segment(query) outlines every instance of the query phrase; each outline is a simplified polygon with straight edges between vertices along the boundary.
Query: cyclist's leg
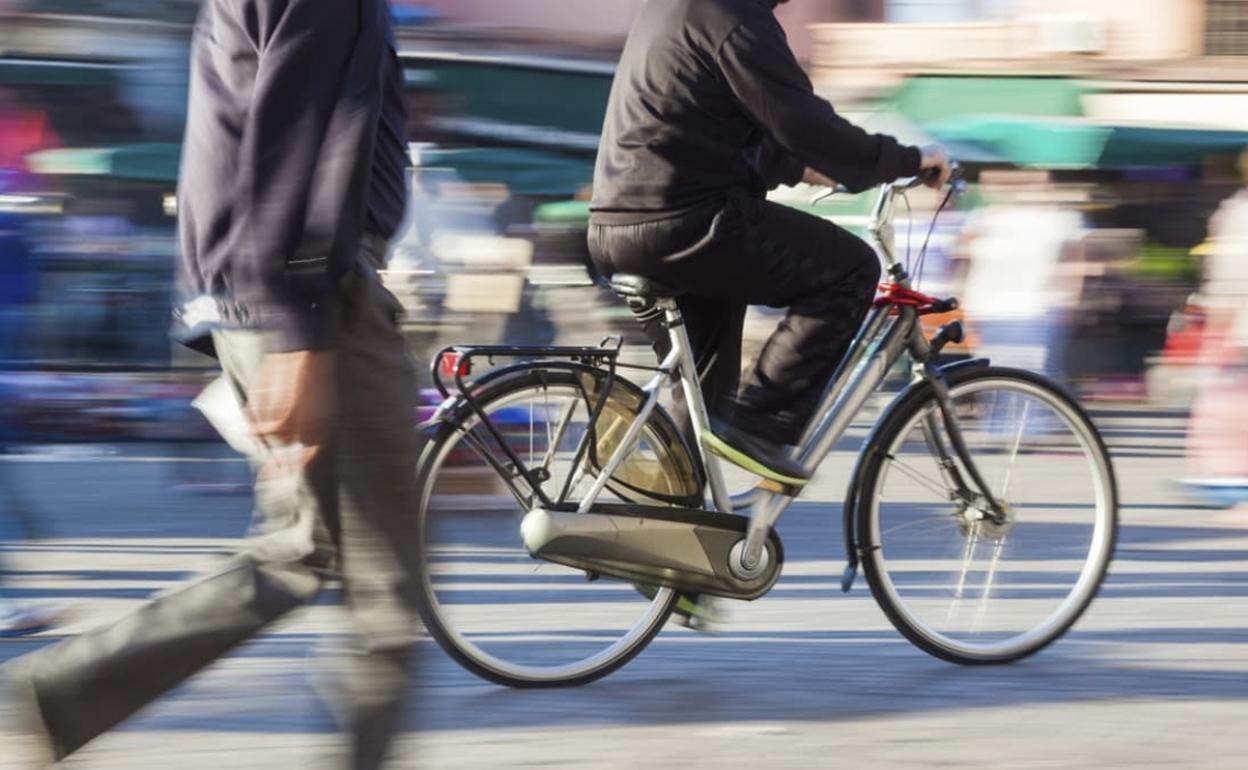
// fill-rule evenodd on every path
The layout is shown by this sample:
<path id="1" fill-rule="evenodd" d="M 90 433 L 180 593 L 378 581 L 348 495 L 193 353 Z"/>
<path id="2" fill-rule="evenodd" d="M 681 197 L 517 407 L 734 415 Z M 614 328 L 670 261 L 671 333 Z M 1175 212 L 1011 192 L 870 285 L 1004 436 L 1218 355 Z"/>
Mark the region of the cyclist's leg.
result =
<path id="1" fill-rule="evenodd" d="M 590 226 L 588 248 L 598 271 L 609 277 L 619 272 L 639 274 L 660 280 L 688 292 L 677 299 L 693 351 L 705 402 L 712 413 L 717 412 L 719 404 L 735 395 L 740 379 L 741 338 L 747 303 L 742 298 L 709 294 L 703 290 L 704 284 L 712 284 L 716 264 L 726 258 L 724 253 L 735 253 L 735 229 L 736 210 L 710 204 L 682 215 L 635 224 Z M 661 360 L 670 351 L 670 338 L 661 316 L 653 314 L 642 320 L 643 330 Z M 682 393 L 677 392 L 671 415 L 690 441 L 691 427 Z"/>
<path id="2" fill-rule="evenodd" d="M 767 475 L 794 481 L 805 472 L 784 457 L 777 444 L 795 443 L 819 395 L 868 309 L 880 271 L 878 259 L 866 243 L 826 220 L 750 196 L 732 194 L 718 211 L 626 226 L 591 226 L 589 245 L 592 256 L 606 275 L 619 271 L 647 275 L 680 288 L 699 298 L 738 305 L 759 304 L 789 308 L 789 313 L 765 345 L 760 358 L 727 410 L 733 426 L 748 435 L 724 436 L 715 448 Z"/>
<path id="3" fill-rule="evenodd" d="M 789 308 L 786 316 L 765 344 L 754 367 L 745 375 L 731 421 L 746 432 L 776 442 L 795 444 L 820 395 L 869 309 L 880 275 L 880 263 L 872 248 L 853 234 L 824 219 L 768 202 L 756 201 L 748 221 L 745 262 L 739 275 L 731 277 L 747 287 L 747 302 Z"/>
<path id="4" fill-rule="evenodd" d="M 606 277 L 625 271 L 653 277 L 690 293 L 680 296 L 678 303 L 693 352 L 705 403 L 711 412 L 734 396 L 740 381 L 742 331 L 747 306 L 741 299 L 719 299 L 701 295 L 699 275 L 713 271 L 715 255 L 724 249 L 716 225 L 723 215 L 715 208 L 683 216 L 635 225 L 591 225 L 588 244 L 596 268 Z M 699 630 L 710 630 L 722 620 L 722 611 L 713 597 L 695 594 L 684 594 L 672 612 L 677 622 Z M 660 360 L 671 350 L 670 336 L 660 316 L 652 314 L 638 320 Z M 676 389 L 670 413 L 688 442 L 693 445 L 692 425 L 682 390 Z M 638 584 L 638 590 L 652 597 L 655 587 Z M 677 260 L 668 258 L 679 253 Z"/>
<path id="5" fill-rule="evenodd" d="M 717 414 L 723 402 L 734 397 L 740 383 L 742 334 L 747 306 L 743 303 L 733 303 L 688 294 L 677 300 L 694 355 L 704 401 L 712 414 Z M 664 358 L 671 349 L 670 336 L 660 317 L 642 321 L 643 329 L 660 359 Z M 671 415 L 689 442 L 693 442 L 692 427 L 683 393 L 678 388 L 673 395 Z"/>

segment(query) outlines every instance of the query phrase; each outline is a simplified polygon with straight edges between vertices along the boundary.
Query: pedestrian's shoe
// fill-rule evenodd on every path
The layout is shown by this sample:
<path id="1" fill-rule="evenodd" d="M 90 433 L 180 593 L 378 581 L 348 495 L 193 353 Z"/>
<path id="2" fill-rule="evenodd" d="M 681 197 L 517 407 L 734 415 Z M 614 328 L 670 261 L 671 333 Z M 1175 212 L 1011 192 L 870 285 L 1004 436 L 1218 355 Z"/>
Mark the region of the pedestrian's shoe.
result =
<path id="1" fill-rule="evenodd" d="M 809 482 L 811 474 L 795 460 L 787 456 L 786 446 L 749 434 L 725 421 L 713 419 L 711 431 L 703 435 L 703 443 L 708 450 L 758 476 L 792 488 L 800 488 Z"/>
<path id="2" fill-rule="evenodd" d="M 18 675 L 12 675 L 0 670 L 0 768 L 7 770 L 49 770 L 55 766 L 55 755 L 51 740 L 46 732 L 33 690 L 28 681 Z"/>
<path id="3" fill-rule="evenodd" d="M 55 625 L 57 618 L 57 613 L 53 610 L 37 608 L 16 608 L 6 612 L 0 610 L 0 638 L 14 638 L 33 635 L 47 631 Z"/>

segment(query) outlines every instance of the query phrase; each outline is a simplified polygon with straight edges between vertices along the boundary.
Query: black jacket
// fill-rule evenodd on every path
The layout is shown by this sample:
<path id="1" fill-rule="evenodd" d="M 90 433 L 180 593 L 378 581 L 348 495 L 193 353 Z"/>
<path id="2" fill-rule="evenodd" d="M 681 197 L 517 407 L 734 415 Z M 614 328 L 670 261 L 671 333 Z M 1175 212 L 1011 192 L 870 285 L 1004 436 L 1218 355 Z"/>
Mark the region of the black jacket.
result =
<path id="1" fill-rule="evenodd" d="M 194 37 L 187 123 L 179 181 L 180 305 L 174 332 L 189 342 L 216 325 L 273 330 L 273 350 L 322 349 L 330 344 L 329 294 L 337 278 L 352 267 L 361 238 L 368 231 L 388 239 L 404 214 L 406 151 L 401 72 L 394 49 L 387 0 L 204 0 Z"/>
<path id="2" fill-rule="evenodd" d="M 646 0 L 628 36 L 611 91 L 595 171 L 591 219 L 599 224 L 639 221 L 693 208 L 735 189 L 761 194 L 765 189 L 798 182 L 808 165 L 855 191 L 918 172 L 921 155 L 916 148 L 901 146 L 893 137 L 868 133 L 844 120 L 817 94 L 789 47 L 770 0 Z"/>

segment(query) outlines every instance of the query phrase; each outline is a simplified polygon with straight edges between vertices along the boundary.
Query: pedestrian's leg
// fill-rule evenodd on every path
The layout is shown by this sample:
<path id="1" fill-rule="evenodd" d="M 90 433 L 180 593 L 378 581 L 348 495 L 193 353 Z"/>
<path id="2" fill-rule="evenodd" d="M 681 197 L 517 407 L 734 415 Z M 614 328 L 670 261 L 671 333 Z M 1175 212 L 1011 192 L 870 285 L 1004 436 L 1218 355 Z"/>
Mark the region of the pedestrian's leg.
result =
<path id="1" fill-rule="evenodd" d="M 22 663 L 19 676 L 29 676 L 36 691 L 42 719 L 59 759 L 67 756 L 248 639 L 276 619 L 309 600 L 320 587 L 320 578 L 302 564 L 264 564 L 240 555 L 225 570 L 155 600 L 111 625 L 73 638 L 36 653 Z"/>
<path id="2" fill-rule="evenodd" d="M 419 443 L 414 420 L 417 391 L 416 373 L 397 323 L 401 305 L 382 285 L 372 268 L 347 278 L 337 332 L 341 501 L 341 553 L 344 588 L 357 631 L 357 645 L 348 657 L 342 683 L 343 712 L 352 733 L 352 769 L 369 770 L 382 766 L 400 722 L 409 685 L 412 649 L 421 625 L 416 611 L 418 550 L 415 472 Z M 362 250 L 361 264 L 379 265 L 383 256 L 368 248 Z"/>
<path id="3" fill-rule="evenodd" d="M 8 450 L 8 442 L 0 438 L 0 495 L 5 496 L 0 501 L 0 543 L 9 538 L 9 520 L 3 515 L 8 513 L 17 532 L 12 535 L 13 539 L 33 539 L 37 534 L 33 513 L 23 497 L 14 491 L 10 469 L 2 457 Z M 56 614 L 53 610 L 21 606 L 7 599 L 3 594 L 6 564 L 0 559 L 0 638 L 26 636 L 42 632 L 50 628 L 54 622 Z M 0 412 L 8 405 L 0 404 Z M 0 424 L 0 434 L 6 429 Z"/>
<path id="4" fill-rule="evenodd" d="M 58 757 L 64 757 L 123 720 L 318 593 L 322 578 L 317 567 L 326 562 L 323 516 L 335 514 L 324 505 L 325 473 L 332 473 L 332 457 L 326 456 L 314 467 L 290 475 L 271 475 L 256 486 L 257 516 L 262 534 L 217 572 L 164 595 L 114 623 L 37 652 L 20 661 L 16 674 L 32 684 L 42 719 Z M 243 397 L 264 351 L 260 335 L 243 331 L 218 334 L 216 342 L 226 373 Z M 261 479 L 269 474 L 262 466 Z"/>

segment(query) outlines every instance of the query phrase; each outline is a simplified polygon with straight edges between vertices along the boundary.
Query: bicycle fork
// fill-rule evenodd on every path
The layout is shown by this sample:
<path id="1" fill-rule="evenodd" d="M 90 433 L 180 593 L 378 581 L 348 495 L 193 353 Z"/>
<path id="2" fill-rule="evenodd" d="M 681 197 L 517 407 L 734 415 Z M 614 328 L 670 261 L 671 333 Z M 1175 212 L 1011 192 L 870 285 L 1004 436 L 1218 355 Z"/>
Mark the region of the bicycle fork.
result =
<path id="1" fill-rule="evenodd" d="M 988 509 L 987 514 L 994 524 L 1005 524 L 1006 512 L 1003 503 L 996 498 L 974 461 L 957 418 L 943 371 L 934 362 L 935 355 L 949 338 L 960 340 L 962 335 L 960 323 L 956 322 L 941 328 L 934 339 L 935 344 L 929 344 L 917 327 L 910 341 L 911 354 L 921 368 L 921 375 L 933 392 L 943 426 L 955 455 L 974 486 L 973 491 L 950 454 L 933 414 L 924 416 L 923 430 L 926 439 L 942 471 L 954 487 L 957 499 L 968 505 L 973 504 L 977 490 Z"/>

